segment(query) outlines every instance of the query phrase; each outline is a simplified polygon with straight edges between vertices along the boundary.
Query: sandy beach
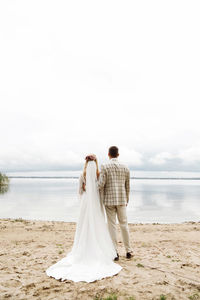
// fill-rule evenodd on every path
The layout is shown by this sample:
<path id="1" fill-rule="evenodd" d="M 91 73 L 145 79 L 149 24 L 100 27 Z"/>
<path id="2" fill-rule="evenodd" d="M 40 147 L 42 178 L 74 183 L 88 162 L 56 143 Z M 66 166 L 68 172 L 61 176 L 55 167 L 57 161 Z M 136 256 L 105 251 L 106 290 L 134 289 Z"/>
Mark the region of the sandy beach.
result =
<path id="1" fill-rule="evenodd" d="M 134 252 L 133 260 L 127 260 L 119 231 L 119 250 L 120 258 L 119 263 L 124 269 L 116 276 L 91 283 L 75 283 L 68 281 L 60 281 L 47 276 L 45 271 L 48 267 L 62 258 L 69 252 L 73 242 L 76 224 L 72 223 L 53 221 L 32 221 L 20 219 L 0 219 L 0 283 L 0 299 L 46 299 L 58 300 L 71 299 L 105 299 L 109 296 L 114 296 L 108 299 L 128 299 L 132 300 L 153 299 L 194 299 L 200 299 L 200 222 L 188 222 L 180 224 L 129 224 L 131 242 Z"/>

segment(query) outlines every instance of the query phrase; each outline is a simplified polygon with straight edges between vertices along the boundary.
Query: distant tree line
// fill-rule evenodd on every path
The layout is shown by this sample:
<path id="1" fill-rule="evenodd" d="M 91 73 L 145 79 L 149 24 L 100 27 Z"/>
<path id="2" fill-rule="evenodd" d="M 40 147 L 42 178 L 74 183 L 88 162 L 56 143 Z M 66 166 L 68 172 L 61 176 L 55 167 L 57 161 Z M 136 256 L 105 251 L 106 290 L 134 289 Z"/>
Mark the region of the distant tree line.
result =
<path id="1" fill-rule="evenodd" d="M 9 179 L 4 173 L 3 175 L 0 171 L 0 186 L 4 186 L 9 184 Z"/>

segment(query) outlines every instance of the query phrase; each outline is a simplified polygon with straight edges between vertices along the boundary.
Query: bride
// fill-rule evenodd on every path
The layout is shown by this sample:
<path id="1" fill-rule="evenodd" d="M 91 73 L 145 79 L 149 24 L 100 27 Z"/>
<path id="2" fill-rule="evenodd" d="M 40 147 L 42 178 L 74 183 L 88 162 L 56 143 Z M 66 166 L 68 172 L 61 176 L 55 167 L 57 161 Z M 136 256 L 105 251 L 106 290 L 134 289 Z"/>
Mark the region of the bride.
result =
<path id="1" fill-rule="evenodd" d="M 46 271 L 47 275 L 56 279 L 61 279 L 61 281 L 67 280 L 71 280 L 75 282 L 83 281 L 88 282 L 92 282 L 103 278 L 112 276 L 120 272 L 122 268 L 121 266 L 113 262 L 113 260 L 117 255 L 116 251 L 111 240 L 105 219 L 104 211 L 100 199 L 99 191 L 97 185 L 97 181 L 99 176 L 98 163 L 95 155 L 87 155 L 83 172 L 79 180 L 79 191 L 81 202 L 80 212 L 76 228 L 74 243 L 72 248 L 68 255 L 50 267 Z"/>

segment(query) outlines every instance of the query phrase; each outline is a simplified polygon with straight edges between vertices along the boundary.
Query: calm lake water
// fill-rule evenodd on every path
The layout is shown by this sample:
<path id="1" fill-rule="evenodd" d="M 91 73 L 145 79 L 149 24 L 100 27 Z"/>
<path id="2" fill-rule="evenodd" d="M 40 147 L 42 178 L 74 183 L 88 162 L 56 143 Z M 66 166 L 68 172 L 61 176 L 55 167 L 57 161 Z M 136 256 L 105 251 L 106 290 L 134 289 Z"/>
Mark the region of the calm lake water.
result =
<path id="1" fill-rule="evenodd" d="M 154 172 L 138 172 L 133 172 L 134 179 L 131 179 L 131 186 L 130 201 L 127 210 L 129 223 L 150 223 L 154 222 L 165 223 L 178 223 L 186 221 L 200 221 L 200 180 L 195 178 L 200 178 L 200 173 Z M 77 193 L 78 187 L 78 180 L 76 177 L 81 173 L 77 171 L 75 172 L 48 172 L 10 173 L 9 176 L 15 177 L 22 176 L 19 178 L 11 178 L 8 192 L 0 195 L 0 218 L 21 218 L 33 220 L 47 220 L 70 221 L 76 221 L 78 216 L 80 201 Z M 150 179 L 152 178 L 160 178 L 158 179 Z"/>

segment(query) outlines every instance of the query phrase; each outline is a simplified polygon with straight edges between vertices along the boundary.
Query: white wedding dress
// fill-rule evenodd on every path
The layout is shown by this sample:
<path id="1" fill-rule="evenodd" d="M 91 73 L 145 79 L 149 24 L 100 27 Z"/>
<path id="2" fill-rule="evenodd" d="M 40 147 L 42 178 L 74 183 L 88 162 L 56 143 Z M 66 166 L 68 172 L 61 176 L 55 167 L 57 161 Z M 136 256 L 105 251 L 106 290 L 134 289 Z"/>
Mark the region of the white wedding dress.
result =
<path id="1" fill-rule="evenodd" d="M 71 280 L 75 282 L 83 281 L 88 282 L 92 282 L 103 278 L 112 276 L 118 273 L 122 268 L 121 266 L 113 262 L 113 260 L 116 256 L 116 252 L 109 234 L 103 209 L 100 200 L 99 192 L 97 186 L 96 169 L 96 165 L 94 161 L 89 161 L 87 166 L 86 175 L 86 191 L 81 196 L 81 204 L 79 218 L 77 224 L 73 247 L 68 255 L 47 269 L 46 274 L 57 279 L 61 279 L 61 281 L 67 280 Z"/>

